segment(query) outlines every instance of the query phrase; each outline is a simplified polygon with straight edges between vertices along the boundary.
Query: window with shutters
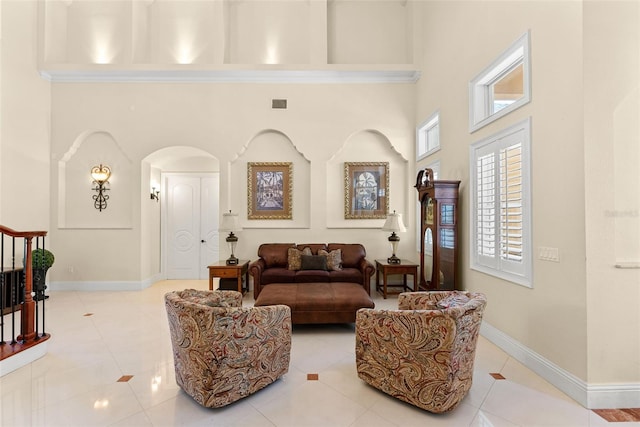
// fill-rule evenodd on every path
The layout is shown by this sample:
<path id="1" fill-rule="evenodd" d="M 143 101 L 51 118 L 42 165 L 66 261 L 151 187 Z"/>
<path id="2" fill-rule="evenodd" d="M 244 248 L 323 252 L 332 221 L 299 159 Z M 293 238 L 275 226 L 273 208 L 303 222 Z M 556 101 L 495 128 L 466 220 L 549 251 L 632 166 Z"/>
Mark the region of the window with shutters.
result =
<path id="1" fill-rule="evenodd" d="M 475 143 L 471 147 L 470 172 L 473 201 L 471 224 L 472 243 L 471 248 L 472 268 L 526 286 L 531 286 L 531 274 L 532 252 L 531 247 L 530 160 L 530 118 L 497 134 Z"/>

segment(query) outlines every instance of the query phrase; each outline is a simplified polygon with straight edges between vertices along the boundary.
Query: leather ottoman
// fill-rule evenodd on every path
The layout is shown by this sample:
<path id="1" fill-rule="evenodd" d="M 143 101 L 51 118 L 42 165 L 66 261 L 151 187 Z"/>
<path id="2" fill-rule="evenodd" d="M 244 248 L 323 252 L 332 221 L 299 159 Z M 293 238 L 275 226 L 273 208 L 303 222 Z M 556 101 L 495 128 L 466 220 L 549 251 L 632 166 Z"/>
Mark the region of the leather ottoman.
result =
<path id="1" fill-rule="evenodd" d="M 357 310 L 361 308 L 374 308 L 375 304 L 370 296 L 360 284 L 345 282 L 318 282 L 316 283 L 274 283 L 264 286 L 255 302 L 254 306 L 261 306 L 282 304 L 290 307 L 291 311 L 293 324 L 323 323 L 354 323 Z"/>

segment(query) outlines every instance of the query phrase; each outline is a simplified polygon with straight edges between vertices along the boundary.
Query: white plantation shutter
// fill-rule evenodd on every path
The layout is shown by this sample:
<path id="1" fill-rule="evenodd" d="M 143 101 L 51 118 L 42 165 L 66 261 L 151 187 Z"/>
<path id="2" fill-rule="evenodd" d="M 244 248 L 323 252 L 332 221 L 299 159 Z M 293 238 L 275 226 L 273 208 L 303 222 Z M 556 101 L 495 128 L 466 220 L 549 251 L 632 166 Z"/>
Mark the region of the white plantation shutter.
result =
<path id="1" fill-rule="evenodd" d="M 521 145 L 519 142 L 500 151 L 500 257 L 507 260 L 522 261 L 522 176 Z"/>
<path id="2" fill-rule="evenodd" d="M 477 204 L 476 214 L 477 220 L 476 224 L 477 246 L 478 255 L 483 256 L 494 257 L 496 244 L 496 210 L 495 206 L 496 200 L 496 163 L 494 154 L 492 153 L 480 157 L 477 161 L 477 192 L 476 194 Z"/>
<path id="3" fill-rule="evenodd" d="M 472 229 L 473 242 L 472 249 L 472 267 L 528 286 L 531 281 L 531 256 L 529 186 L 529 134 L 530 130 L 529 119 L 502 132 L 472 145 L 471 150 L 471 173 L 473 194 Z"/>

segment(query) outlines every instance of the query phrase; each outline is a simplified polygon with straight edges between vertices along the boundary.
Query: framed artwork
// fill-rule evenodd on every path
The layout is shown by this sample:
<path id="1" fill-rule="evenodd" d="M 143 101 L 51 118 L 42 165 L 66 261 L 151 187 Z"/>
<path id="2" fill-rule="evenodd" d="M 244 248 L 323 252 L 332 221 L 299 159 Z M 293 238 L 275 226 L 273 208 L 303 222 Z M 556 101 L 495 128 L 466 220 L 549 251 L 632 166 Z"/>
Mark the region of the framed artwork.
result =
<path id="1" fill-rule="evenodd" d="M 388 176 L 389 162 L 344 162 L 344 169 L 345 197 L 345 219 L 386 219 L 388 208 L 388 195 L 389 189 Z"/>
<path id="2" fill-rule="evenodd" d="M 292 190 L 293 186 L 292 167 L 292 162 L 248 162 L 248 219 L 292 219 Z"/>

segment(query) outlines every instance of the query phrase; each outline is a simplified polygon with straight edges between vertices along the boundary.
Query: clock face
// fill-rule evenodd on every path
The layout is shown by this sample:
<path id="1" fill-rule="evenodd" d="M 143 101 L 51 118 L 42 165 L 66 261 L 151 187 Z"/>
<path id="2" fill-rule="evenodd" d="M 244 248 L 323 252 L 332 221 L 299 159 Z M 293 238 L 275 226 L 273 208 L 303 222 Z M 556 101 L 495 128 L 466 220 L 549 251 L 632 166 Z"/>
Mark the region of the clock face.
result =
<path id="1" fill-rule="evenodd" d="M 429 198 L 427 200 L 426 216 L 425 221 L 426 224 L 431 225 L 434 223 L 434 206 L 433 199 Z"/>

